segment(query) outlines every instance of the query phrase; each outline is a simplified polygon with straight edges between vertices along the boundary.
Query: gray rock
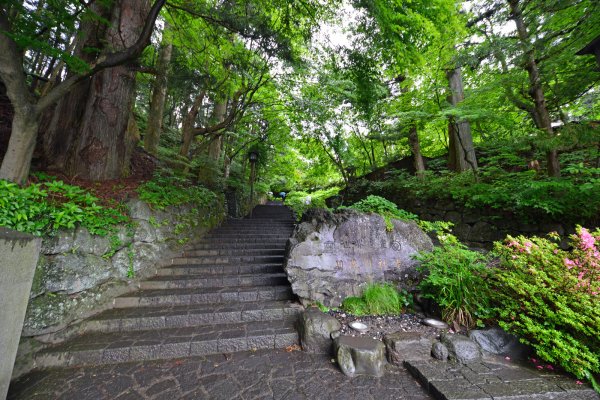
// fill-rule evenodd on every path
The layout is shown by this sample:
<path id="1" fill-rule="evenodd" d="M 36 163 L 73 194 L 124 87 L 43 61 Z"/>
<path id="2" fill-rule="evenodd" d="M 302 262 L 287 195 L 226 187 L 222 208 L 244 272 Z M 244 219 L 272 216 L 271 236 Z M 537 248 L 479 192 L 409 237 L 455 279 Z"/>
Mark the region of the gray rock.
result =
<path id="1" fill-rule="evenodd" d="M 157 241 L 157 229 L 153 226 L 147 221 L 143 220 L 136 220 L 135 223 L 136 224 L 134 236 L 133 238 L 134 242 L 144 242 L 148 243 Z"/>
<path id="2" fill-rule="evenodd" d="M 493 327 L 485 330 L 474 330 L 469 333 L 469 337 L 481 347 L 481 349 L 489 353 L 497 355 L 509 356 L 516 359 L 525 359 L 531 352 L 530 348 L 519 341 L 518 337 L 507 333 L 499 327 Z"/>
<path id="3" fill-rule="evenodd" d="M 94 287 L 111 278 L 110 262 L 100 257 L 89 254 L 85 255 L 74 253 L 67 254 L 47 257 L 45 262 L 41 285 L 49 292 L 58 292 L 70 294 L 77 293 Z"/>
<path id="4" fill-rule="evenodd" d="M 133 232 L 130 232 L 128 228 L 124 226 L 119 226 L 116 233 L 116 237 L 118 238 L 119 244 L 119 249 L 124 247 L 127 246 L 133 242 Z"/>
<path id="5" fill-rule="evenodd" d="M 438 341 L 434 342 L 431 348 L 431 356 L 439 360 L 445 361 L 447 360 L 449 356 L 449 352 L 447 347 L 442 343 Z"/>
<path id="6" fill-rule="evenodd" d="M 97 256 L 101 256 L 110 250 L 110 242 L 108 238 L 103 236 L 91 235 L 87 229 L 79 227 L 75 232 L 75 239 L 72 246 L 75 251 L 79 253 L 88 254 L 92 254 Z"/>
<path id="7" fill-rule="evenodd" d="M 341 336 L 334 341 L 336 359 L 340 368 L 345 375 L 352 377 L 358 375 L 368 375 L 377 377 L 381 377 L 384 373 L 385 363 L 385 347 L 383 343 L 375 339 L 363 337 Z"/>
<path id="8" fill-rule="evenodd" d="M 113 256 L 112 261 L 113 269 L 118 277 L 126 277 L 130 267 L 136 272 L 153 265 L 160 259 L 166 249 L 166 245 L 162 244 L 152 243 L 135 242 L 131 245 L 120 250 Z"/>
<path id="9" fill-rule="evenodd" d="M 136 219 L 148 221 L 153 215 L 153 214 L 148 204 L 138 199 L 130 199 L 126 205 L 129 211 L 129 215 L 130 215 L 132 219 Z"/>
<path id="10" fill-rule="evenodd" d="M 458 334 L 443 334 L 441 337 L 441 342 L 448 348 L 448 356 L 450 360 L 462 363 L 474 362 L 480 360 L 482 356 L 480 348 L 476 343 L 465 336 Z"/>
<path id="11" fill-rule="evenodd" d="M 387 351 L 388 360 L 391 364 L 400 365 L 405 361 L 410 360 L 425 360 L 429 359 L 431 350 L 432 343 L 431 339 L 423 337 L 417 332 L 398 332 L 385 335 L 384 340 Z"/>
<path id="12" fill-rule="evenodd" d="M 73 248 L 73 244 L 75 237 L 75 231 L 60 231 L 53 235 L 55 236 L 48 237 L 44 237 L 43 240 L 41 252 L 43 254 L 52 255 L 70 252 Z"/>
<path id="13" fill-rule="evenodd" d="M 298 328 L 301 346 L 304 351 L 311 353 L 315 353 L 332 354 L 332 338 L 333 334 L 341 329 L 341 325 L 339 321 L 333 317 L 320 311 L 317 307 L 309 307 L 301 316 L 298 323 Z"/>
<path id="14" fill-rule="evenodd" d="M 361 214 L 349 209 L 335 214 L 322 210 L 314 210 L 306 214 L 304 222 L 299 225 L 289 241 L 285 267 L 293 291 L 305 304 L 318 301 L 327 306 L 339 306 L 345 297 L 361 295 L 365 283 L 383 281 L 392 274 L 398 281 L 415 275 L 415 267 L 418 262 L 411 257 L 417 252 L 431 250 L 433 246 L 429 237 L 413 222 L 393 220 L 393 231 L 387 232 L 384 218 L 374 214 Z"/>

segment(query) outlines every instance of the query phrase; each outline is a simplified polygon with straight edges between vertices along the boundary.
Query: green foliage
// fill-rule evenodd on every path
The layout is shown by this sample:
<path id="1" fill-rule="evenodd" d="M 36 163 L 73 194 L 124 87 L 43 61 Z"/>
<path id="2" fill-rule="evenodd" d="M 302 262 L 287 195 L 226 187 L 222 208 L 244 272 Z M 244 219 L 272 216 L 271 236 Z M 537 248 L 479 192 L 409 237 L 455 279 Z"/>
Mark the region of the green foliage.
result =
<path id="1" fill-rule="evenodd" d="M 291 208 L 294 212 L 298 220 L 309 208 L 328 208 L 325 201 L 330 197 L 337 195 L 339 191 L 339 187 L 334 187 L 327 189 L 314 191 L 310 193 L 301 191 L 292 191 L 286 196 L 285 205 Z"/>
<path id="2" fill-rule="evenodd" d="M 348 208 L 354 209 L 363 212 L 367 212 L 375 213 L 383 217 L 388 231 L 392 231 L 393 229 L 392 219 L 396 219 L 404 221 L 414 221 L 426 232 L 450 232 L 453 223 L 445 221 L 423 221 L 418 219 L 418 216 L 402 209 L 400 209 L 392 202 L 382 197 L 374 195 L 369 195 L 368 197 L 355 203 Z"/>
<path id="3" fill-rule="evenodd" d="M 22 187 L 8 181 L 0 180 L 0 225 L 20 231 L 31 233 L 38 236 L 45 235 L 50 235 L 61 229 L 72 229 L 78 226 L 86 227 L 91 234 L 104 236 L 111 232 L 115 225 L 129 221 L 128 217 L 117 209 L 101 205 L 99 199 L 87 191 L 79 187 L 66 184 L 62 181 L 48 180 Z"/>
<path id="4" fill-rule="evenodd" d="M 186 178 L 179 177 L 167 170 L 162 170 L 154 175 L 152 180 L 140 185 L 137 189 L 140 199 L 161 210 L 169 206 L 173 206 L 191 203 L 201 206 L 206 206 L 215 202 L 216 198 L 215 193 L 201 186 L 195 185 Z"/>
<path id="5" fill-rule="evenodd" d="M 439 235 L 441 246 L 437 247 L 431 252 L 421 252 L 416 257 L 421 263 L 418 269 L 426 275 L 419 285 L 424 297 L 434 300 L 441 307 L 443 319 L 448 322 L 454 322 L 470 328 L 490 316 L 490 294 L 486 281 L 489 272 L 486 266 L 486 257 L 480 253 L 470 250 L 451 235 Z"/>
<path id="6" fill-rule="evenodd" d="M 588 379 L 599 389 L 592 376 L 600 372 L 600 336 L 600 252 L 600 230 L 591 233 L 579 227 L 578 234 L 571 237 L 572 250 L 564 252 L 556 242 L 543 238 L 508 237 L 503 243 L 496 243 L 495 252 L 501 262 L 492 282 L 499 324 L 508 331 L 516 334 L 526 343 L 534 347 L 539 356 L 548 362 L 557 364 L 581 379 Z"/>
<path id="7" fill-rule="evenodd" d="M 345 311 L 356 316 L 367 315 L 397 315 L 402 313 L 406 308 L 411 307 L 413 303 L 412 296 L 404 290 L 400 292 L 391 284 L 387 283 L 379 284 L 371 284 L 367 286 L 363 293 L 362 297 L 349 297 L 343 300 L 341 308 Z"/>
<path id="8" fill-rule="evenodd" d="M 393 230 L 391 219 L 397 219 L 407 221 L 411 220 L 418 221 L 418 217 L 416 215 L 400 209 L 393 203 L 382 197 L 373 195 L 369 195 L 368 197 L 353 204 L 349 208 L 368 213 L 374 213 L 378 214 L 384 218 L 386 225 L 386 229 L 389 231 Z"/>

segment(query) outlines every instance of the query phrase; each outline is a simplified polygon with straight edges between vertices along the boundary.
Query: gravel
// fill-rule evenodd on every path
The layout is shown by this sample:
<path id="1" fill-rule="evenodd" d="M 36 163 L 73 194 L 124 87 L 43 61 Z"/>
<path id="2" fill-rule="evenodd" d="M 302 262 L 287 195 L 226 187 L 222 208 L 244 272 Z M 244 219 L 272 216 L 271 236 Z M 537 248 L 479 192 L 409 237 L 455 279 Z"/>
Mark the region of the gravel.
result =
<path id="1" fill-rule="evenodd" d="M 438 338 L 441 330 L 423 325 L 421 321 L 426 316 L 422 314 L 402 314 L 398 316 L 363 316 L 359 317 L 337 310 L 330 310 L 328 313 L 339 321 L 342 325 L 341 334 L 345 335 L 371 337 L 375 339 L 382 340 L 385 334 L 399 332 L 418 332 L 424 337 Z M 366 332 L 360 333 L 349 327 L 349 324 L 354 321 L 365 323 L 369 328 Z"/>

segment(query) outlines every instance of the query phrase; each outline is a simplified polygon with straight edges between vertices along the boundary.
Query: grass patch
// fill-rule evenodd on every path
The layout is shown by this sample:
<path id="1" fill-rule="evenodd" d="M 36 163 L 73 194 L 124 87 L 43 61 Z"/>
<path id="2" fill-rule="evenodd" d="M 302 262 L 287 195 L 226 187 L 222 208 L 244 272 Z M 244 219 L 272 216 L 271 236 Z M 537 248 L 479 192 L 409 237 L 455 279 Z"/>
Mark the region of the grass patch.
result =
<path id="1" fill-rule="evenodd" d="M 412 305 L 412 297 L 408 292 L 404 291 L 400 292 L 390 283 L 378 283 L 368 285 L 364 291 L 362 297 L 349 297 L 344 300 L 341 307 L 345 311 L 356 316 L 367 315 L 396 315 L 401 314 L 404 310 Z"/>

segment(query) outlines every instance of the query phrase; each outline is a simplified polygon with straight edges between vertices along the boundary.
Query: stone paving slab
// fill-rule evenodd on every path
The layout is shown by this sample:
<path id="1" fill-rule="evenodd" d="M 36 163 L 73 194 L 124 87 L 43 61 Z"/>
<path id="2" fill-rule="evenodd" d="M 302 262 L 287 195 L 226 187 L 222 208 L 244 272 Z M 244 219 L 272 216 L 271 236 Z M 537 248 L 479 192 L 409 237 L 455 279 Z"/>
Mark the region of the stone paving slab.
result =
<path id="1" fill-rule="evenodd" d="M 54 369 L 33 372 L 14 382 L 10 388 L 8 400 L 43 399 L 77 400 L 130 399 L 196 399 L 227 400 L 231 399 L 324 400 L 341 400 L 345 399 L 376 400 L 398 399 L 407 400 L 428 400 L 433 399 L 404 368 L 389 366 L 385 375 L 381 378 L 361 376 L 351 379 L 342 374 L 327 356 L 309 354 L 297 351 L 272 350 L 265 351 L 225 354 L 177 360 L 120 364 L 89 368 Z"/>
<path id="2" fill-rule="evenodd" d="M 542 372 L 523 366 L 495 359 L 467 364 L 461 364 L 439 361 L 408 361 L 404 364 L 412 374 L 419 379 L 426 389 L 438 400 L 526 400 L 530 399 L 539 400 L 600 400 L 600 396 L 592 389 L 586 385 L 577 385 L 574 379 L 559 375 Z"/>

